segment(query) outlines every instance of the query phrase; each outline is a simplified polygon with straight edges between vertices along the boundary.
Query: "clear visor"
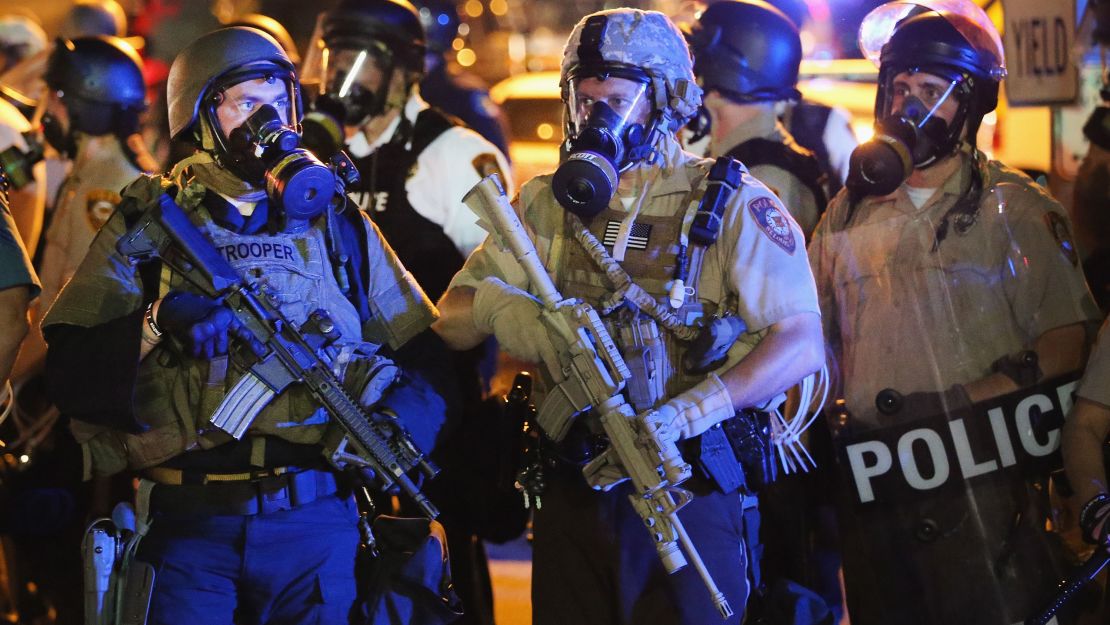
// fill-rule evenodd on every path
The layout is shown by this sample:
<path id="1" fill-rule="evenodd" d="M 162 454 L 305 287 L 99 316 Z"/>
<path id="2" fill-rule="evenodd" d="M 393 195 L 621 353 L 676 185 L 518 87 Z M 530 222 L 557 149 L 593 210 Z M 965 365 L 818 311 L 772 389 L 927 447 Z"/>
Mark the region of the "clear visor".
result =
<path id="1" fill-rule="evenodd" d="M 890 39 L 899 23 L 916 11 L 931 10 L 941 14 L 969 42 L 978 48 L 992 53 L 996 61 L 991 73 L 995 79 L 1005 78 L 1006 72 L 1002 42 L 993 23 L 981 8 L 969 0 L 901 0 L 881 5 L 869 13 L 861 23 L 858 40 L 860 50 L 875 66 L 879 66 L 882 48 Z"/>
<path id="2" fill-rule="evenodd" d="M 588 124 L 597 102 L 604 102 L 612 112 L 612 117 L 603 124 L 613 130 L 626 127 L 630 124 L 647 124 L 650 118 L 651 108 L 646 84 L 622 78 L 611 77 L 605 80 L 599 80 L 592 78 L 571 81 L 569 89 L 568 108 L 571 128 L 575 135 L 579 134 Z"/>
<path id="3" fill-rule="evenodd" d="M 348 97 L 356 90 L 375 92 L 380 88 L 388 69 L 380 48 L 355 41 L 338 41 L 329 46 L 322 37 L 322 17 L 318 22 L 300 73 L 301 81 L 306 91 L 315 94 L 327 93 L 340 98 Z"/>
<path id="4" fill-rule="evenodd" d="M 938 116 L 947 121 L 952 121 L 961 102 L 957 96 L 959 84 L 963 81 L 962 77 L 950 79 L 921 72 L 912 73 L 907 72 L 888 77 L 885 92 L 886 96 L 880 111 L 880 116 L 884 118 L 896 112 L 920 128 L 931 118 Z"/>

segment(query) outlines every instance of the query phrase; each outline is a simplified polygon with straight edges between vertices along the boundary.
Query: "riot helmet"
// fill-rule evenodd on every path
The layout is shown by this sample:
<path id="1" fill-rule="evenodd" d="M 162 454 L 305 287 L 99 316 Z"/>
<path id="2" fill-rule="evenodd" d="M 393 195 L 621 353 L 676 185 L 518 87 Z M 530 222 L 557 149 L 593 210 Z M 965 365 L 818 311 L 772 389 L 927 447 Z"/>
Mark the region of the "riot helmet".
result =
<path id="1" fill-rule="evenodd" d="M 879 65 L 878 89 L 875 106 L 875 118 L 878 125 L 895 115 L 903 117 L 918 129 L 917 145 L 911 147 L 916 168 L 926 166 L 954 152 L 964 137 L 972 146 L 983 116 L 996 108 L 1000 80 L 1005 76 L 1004 58 L 1000 39 L 993 25 L 983 11 L 968 0 L 924 0 L 912 3 L 898 2 L 884 5 L 871 12 L 863 21 L 860 32 L 860 46 L 863 54 Z M 895 85 L 898 75 L 919 73 L 932 74 L 948 84 L 943 92 L 926 98 L 900 93 L 901 87 Z M 956 102 L 956 112 L 950 122 L 943 123 L 933 114 L 950 99 Z"/>
<path id="2" fill-rule="evenodd" d="M 97 136 L 109 134 L 125 137 L 137 131 L 140 113 L 146 109 L 145 99 L 146 91 L 143 75 L 143 64 L 137 52 L 123 39 L 110 36 L 98 36 L 73 39 L 59 39 L 49 57 L 44 77 L 46 83 L 64 106 L 69 119 L 69 127 L 65 129 L 56 128 L 49 119 L 44 119 L 44 128 L 48 140 L 60 150 L 68 152 L 73 138 L 64 136 L 76 132 Z M 63 136 L 50 136 L 54 132 L 62 132 Z"/>
<path id="3" fill-rule="evenodd" d="M 171 66 L 167 82 L 168 113 L 171 139 L 190 139 L 200 148 L 211 153 L 216 160 L 226 165 L 231 152 L 224 134 L 234 129 L 222 129 L 215 113 L 226 89 L 250 80 L 281 81 L 289 98 L 279 114 L 294 131 L 298 131 L 301 118 L 300 93 L 293 65 L 277 41 L 260 30 L 246 27 L 231 27 L 217 30 L 200 37 L 178 54 Z"/>
<path id="4" fill-rule="evenodd" d="M 916 0 L 912 2 L 892 2 L 874 9 L 862 22 L 859 39 L 861 52 L 880 67 L 875 107 L 875 131 L 872 139 L 859 145 L 851 155 L 847 185 L 855 196 L 884 195 L 894 191 L 916 169 L 926 168 L 956 152 L 964 142 L 973 147 L 982 118 L 996 107 L 1000 80 L 1005 76 L 1004 56 L 999 35 L 983 11 L 968 0 Z"/>
<path id="5" fill-rule="evenodd" d="M 127 17 L 122 7 L 114 0 L 77 0 L 65 16 L 59 32 L 61 37 L 68 39 L 74 39 L 83 37 L 100 36 L 125 37 L 127 33 Z"/>
<path id="6" fill-rule="evenodd" d="M 713 90 L 739 104 L 800 99 L 800 94 L 796 87 L 800 62 L 802 57 L 801 43 L 797 27 L 784 13 L 762 0 L 723 0 L 710 5 L 688 29 L 687 38 L 695 58 L 694 71 L 704 91 Z"/>
<path id="7" fill-rule="evenodd" d="M 302 79 L 308 89 L 315 91 L 317 108 L 323 108 L 349 126 L 358 126 L 390 109 L 403 107 L 413 86 L 423 77 L 426 46 L 424 30 L 417 9 L 405 0 L 342 0 L 335 8 L 320 15 L 302 73 Z"/>
<path id="8" fill-rule="evenodd" d="M 690 51 L 678 28 L 663 13 L 627 8 L 603 11 L 587 16 L 576 25 L 567 42 L 561 68 L 561 96 L 565 105 L 564 128 L 566 157 L 555 173 L 552 183 L 556 199 L 568 210 L 587 218 L 594 216 L 607 205 L 617 185 L 620 172 L 655 157 L 657 142 L 666 135 L 671 135 L 698 111 L 702 92 L 695 82 Z M 598 97 L 597 85 L 617 78 L 604 97 Z"/>
<path id="9" fill-rule="evenodd" d="M 426 35 L 426 43 L 428 52 L 441 55 L 452 49 L 453 43 L 457 35 L 461 24 L 455 0 L 414 0 L 413 3 L 417 10 Z"/>
<path id="10" fill-rule="evenodd" d="M 242 15 L 228 23 L 227 26 L 241 26 L 254 28 L 260 30 L 275 39 L 286 53 L 292 63 L 296 65 L 300 63 L 301 59 L 295 43 L 289 32 L 278 20 L 266 15 L 255 13 L 250 13 Z"/>

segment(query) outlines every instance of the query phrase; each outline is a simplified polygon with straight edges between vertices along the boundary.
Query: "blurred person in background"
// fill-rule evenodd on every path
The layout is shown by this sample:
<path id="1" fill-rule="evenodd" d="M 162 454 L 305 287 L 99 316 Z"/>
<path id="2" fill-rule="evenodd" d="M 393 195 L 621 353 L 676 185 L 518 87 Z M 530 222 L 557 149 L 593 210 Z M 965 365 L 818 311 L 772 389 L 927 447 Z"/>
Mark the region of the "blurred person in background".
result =
<path id="1" fill-rule="evenodd" d="M 47 199 L 47 166 L 38 163 L 43 158 L 41 138 L 32 126 L 36 103 L 35 99 L 42 89 L 41 76 L 49 50 L 45 33 L 35 21 L 24 15 L 10 14 L 0 16 L 0 159 L 9 173 L 9 207 L 28 253 L 34 258 L 42 235 Z"/>
<path id="2" fill-rule="evenodd" d="M 798 145 L 777 118 L 783 106 L 801 98 L 796 86 L 801 54 L 801 43 L 797 29 L 787 16 L 762 0 L 723 0 L 709 6 L 688 29 L 687 37 L 695 58 L 694 71 L 705 94 L 697 132 L 710 134 L 708 157 L 727 156 L 742 162 L 752 174 L 777 194 L 808 238 L 824 211 L 827 203 L 821 166 L 811 151 Z"/>
<path id="3" fill-rule="evenodd" d="M 119 3 L 114 0 L 77 0 L 66 14 L 59 29 L 58 36 L 62 38 L 71 40 L 83 37 L 100 36 L 127 37 L 127 15 Z"/>
<path id="4" fill-rule="evenodd" d="M 420 95 L 432 106 L 458 118 L 468 127 L 492 143 L 503 155 L 509 155 L 506 135 L 506 120 L 499 106 L 490 99 L 487 87 L 474 74 L 449 68 L 448 56 L 455 52 L 453 44 L 459 32 L 460 22 L 456 0 L 416 0 L 413 4 L 417 7 L 426 35 L 427 53 L 425 57 L 425 73 L 420 83 Z"/>
<path id="5" fill-rule="evenodd" d="M 826 189 L 828 198 L 834 197 L 847 179 L 850 156 L 858 141 L 851 127 L 851 116 L 845 109 L 829 106 L 804 98 L 788 102 L 781 112 L 783 122 L 791 134 L 801 146 L 813 152 L 826 174 Z M 789 17 L 800 32 L 813 17 L 805 0 L 768 0 L 769 4 L 773 5 Z"/>

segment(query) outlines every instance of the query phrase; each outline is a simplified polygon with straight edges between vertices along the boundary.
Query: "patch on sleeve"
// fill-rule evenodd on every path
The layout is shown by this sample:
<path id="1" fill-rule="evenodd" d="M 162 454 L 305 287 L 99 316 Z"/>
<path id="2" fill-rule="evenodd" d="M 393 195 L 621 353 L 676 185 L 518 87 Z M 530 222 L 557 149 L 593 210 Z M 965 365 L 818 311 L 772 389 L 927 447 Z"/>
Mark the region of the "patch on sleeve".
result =
<path id="1" fill-rule="evenodd" d="M 98 232 L 121 202 L 121 195 L 105 189 L 98 189 L 89 192 L 86 197 L 86 215 L 88 223 L 93 232 Z"/>
<path id="2" fill-rule="evenodd" d="M 505 177 L 500 168 L 496 156 L 490 153 L 483 153 L 476 156 L 472 161 L 472 165 L 480 177 L 484 178 L 494 173 L 498 174 L 504 185 Z"/>
<path id="3" fill-rule="evenodd" d="M 1044 218 L 1046 225 L 1052 234 L 1065 258 L 1074 266 L 1078 266 L 1078 256 L 1076 248 L 1072 239 L 1066 219 L 1059 213 L 1050 211 L 1045 214 Z"/>
<path id="4" fill-rule="evenodd" d="M 771 198 L 762 196 L 749 201 L 747 206 L 752 215 L 764 233 L 773 241 L 781 247 L 788 253 L 793 255 L 796 248 L 796 241 L 788 219 L 779 209 Z"/>

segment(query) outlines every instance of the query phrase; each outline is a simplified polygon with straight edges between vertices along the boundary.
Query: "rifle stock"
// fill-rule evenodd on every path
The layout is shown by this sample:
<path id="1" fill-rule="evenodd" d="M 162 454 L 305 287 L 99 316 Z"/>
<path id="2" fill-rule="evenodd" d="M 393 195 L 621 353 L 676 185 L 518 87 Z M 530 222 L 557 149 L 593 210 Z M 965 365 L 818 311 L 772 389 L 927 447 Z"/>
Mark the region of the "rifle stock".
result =
<path id="1" fill-rule="evenodd" d="M 676 514 L 693 496 L 677 486 L 692 474 L 674 443 L 666 442 L 647 429 L 620 393 L 631 374 L 594 308 L 581 301 L 562 297 L 539 259 L 536 249 L 508 200 L 496 173 L 481 180 L 463 199 L 481 219 L 480 223 L 502 247 L 512 253 L 529 279 L 530 289 L 544 304 L 539 318 L 554 344 L 560 348 L 558 369 L 547 368 L 554 385 L 538 413 L 538 423 L 552 440 L 562 440 L 576 416 L 591 408 L 597 411 L 611 447 L 583 470 L 589 480 L 609 465 L 628 475 L 634 489 L 630 501 L 650 534 L 667 573 L 674 573 L 692 561 L 724 619 L 733 614 L 725 596 L 720 592 Z"/>
<path id="2" fill-rule="evenodd" d="M 240 337 L 259 357 L 214 414 L 212 424 L 239 439 L 268 401 L 293 384 L 303 384 L 346 433 L 328 458 L 338 466 L 351 461 L 372 470 L 379 487 L 384 491 L 396 485 L 409 496 L 429 519 L 436 519 L 438 511 L 407 474 L 416 468 L 430 478 L 438 472 L 398 423 L 388 417 L 369 413 L 345 392 L 322 348 L 338 340 L 339 332 L 325 311 L 317 309 L 299 329 L 287 319 L 265 291 L 245 281 L 168 194 L 163 194 L 157 202 L 145 210 L 117 243 L 117 250 L 138 263 L 159 257 L 205 295 L 220 299 L 245 329 Z"/>

